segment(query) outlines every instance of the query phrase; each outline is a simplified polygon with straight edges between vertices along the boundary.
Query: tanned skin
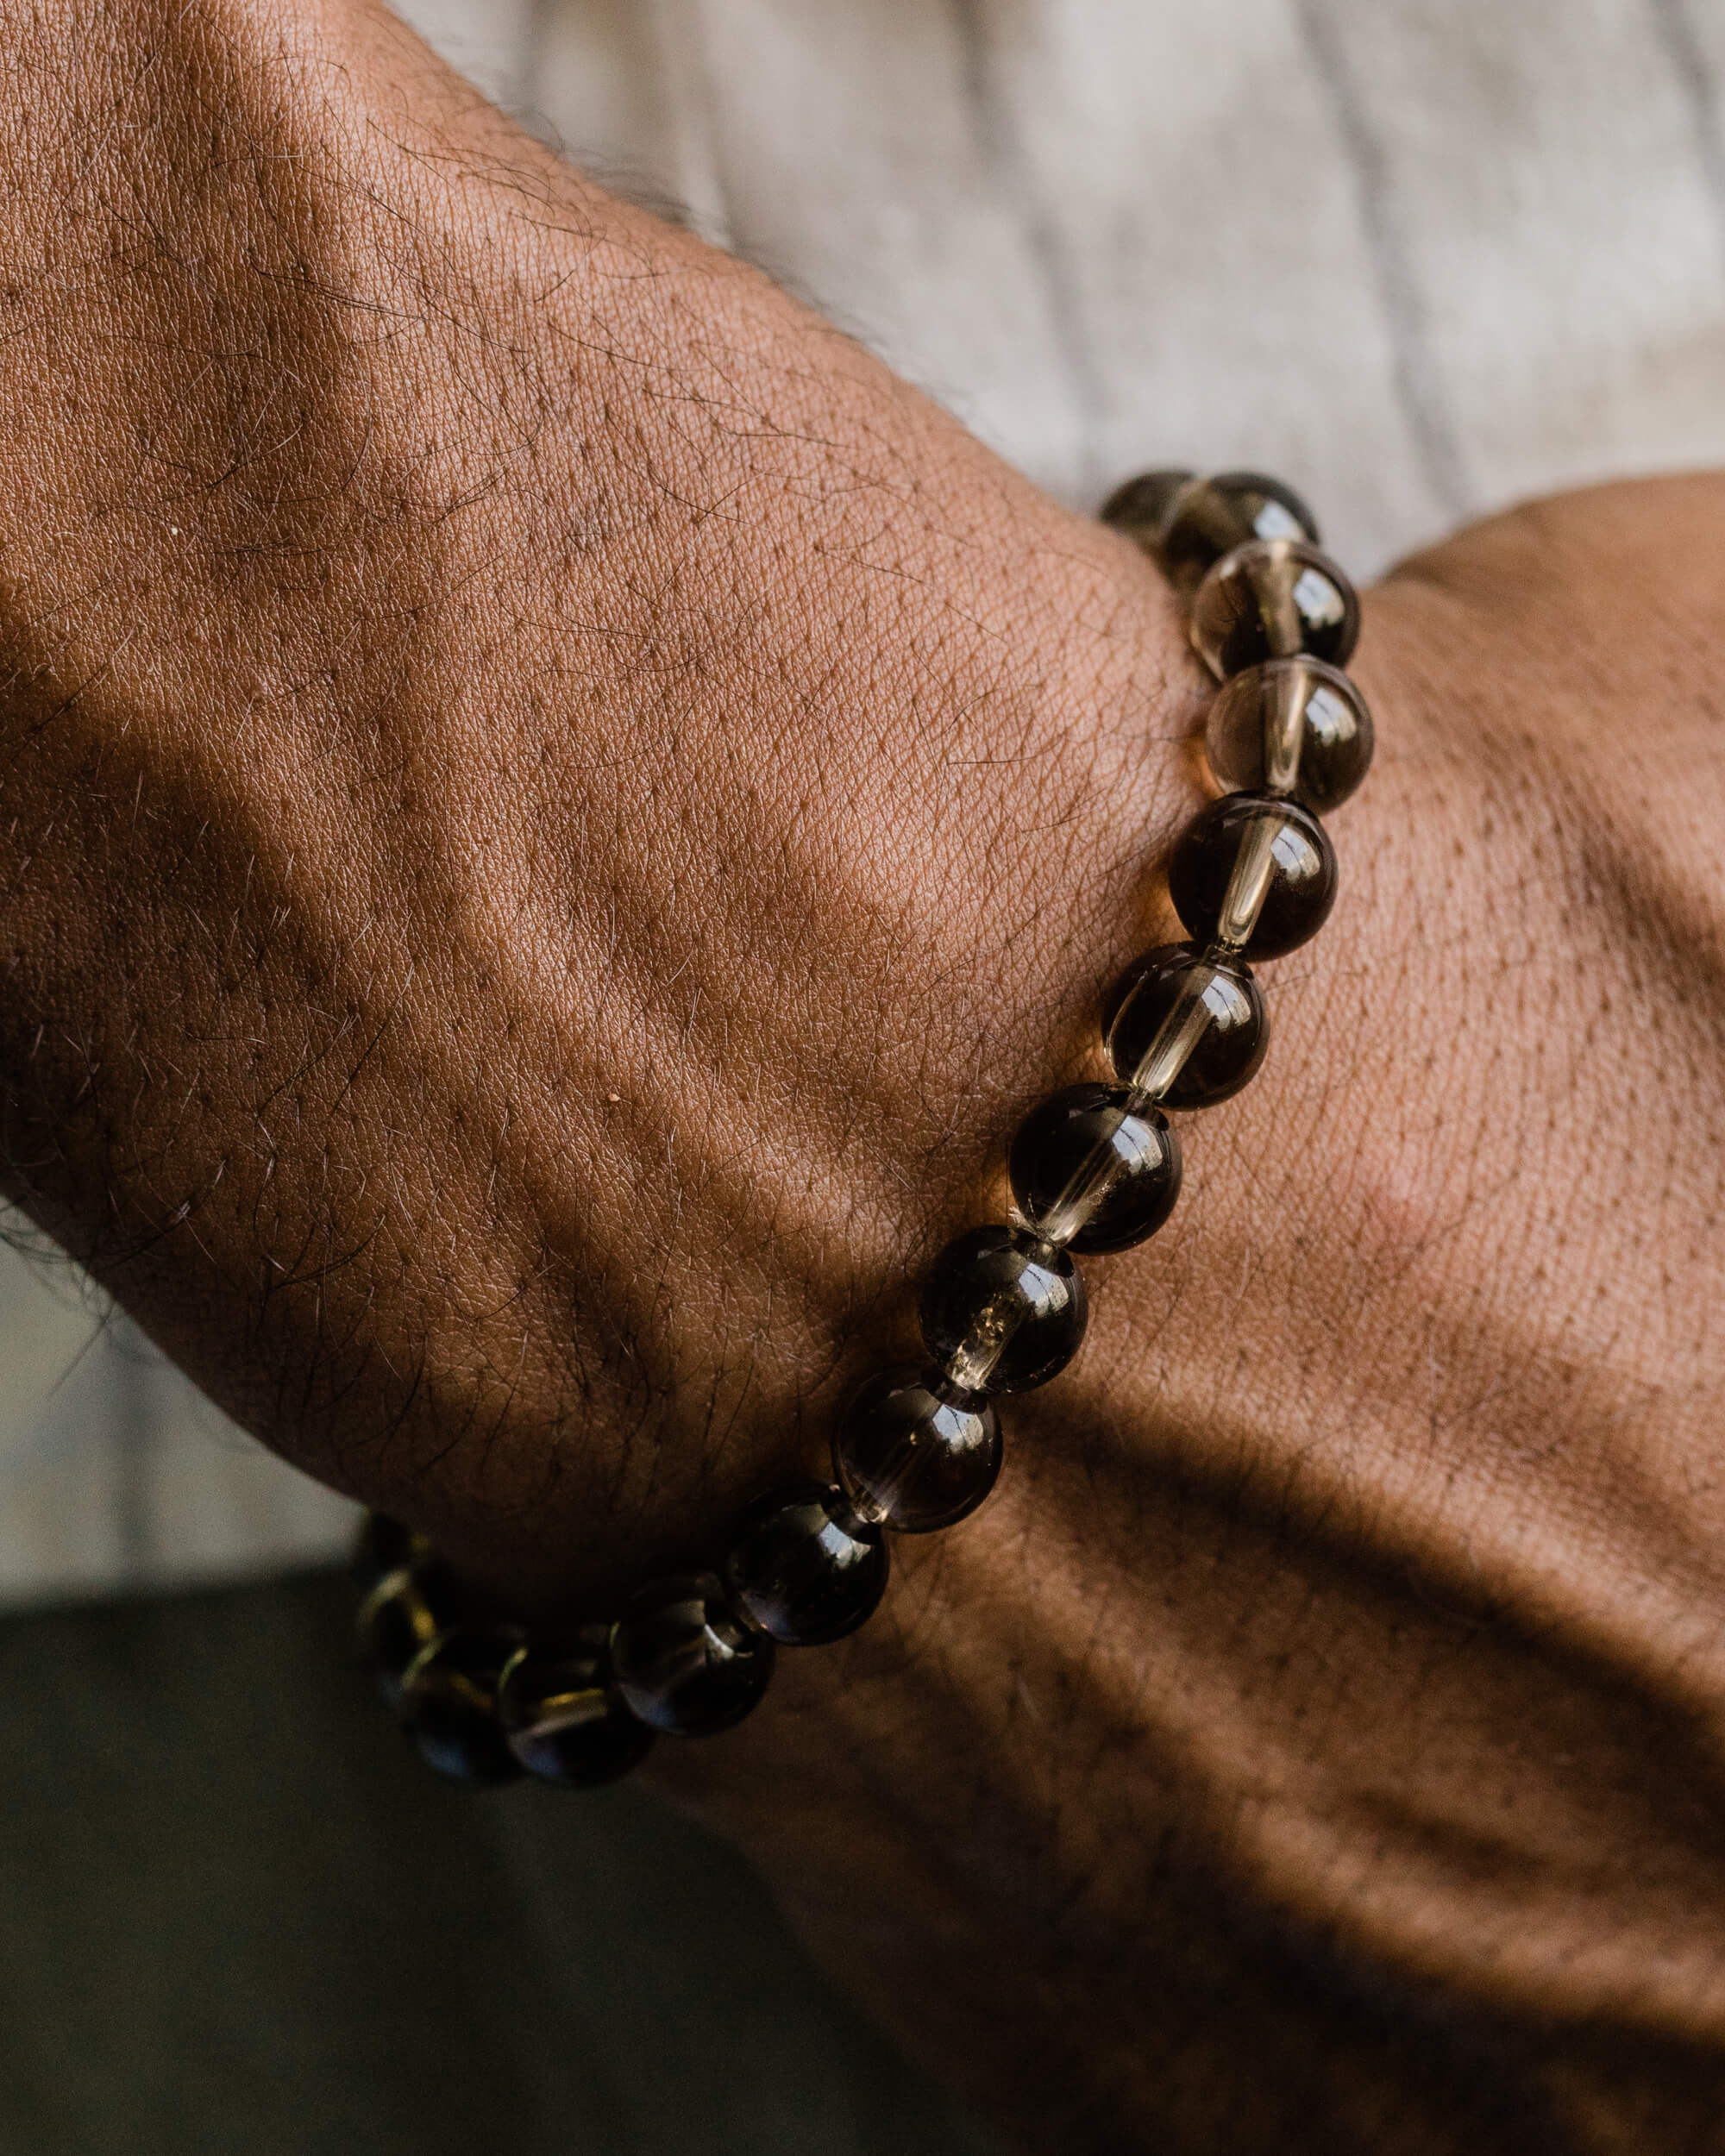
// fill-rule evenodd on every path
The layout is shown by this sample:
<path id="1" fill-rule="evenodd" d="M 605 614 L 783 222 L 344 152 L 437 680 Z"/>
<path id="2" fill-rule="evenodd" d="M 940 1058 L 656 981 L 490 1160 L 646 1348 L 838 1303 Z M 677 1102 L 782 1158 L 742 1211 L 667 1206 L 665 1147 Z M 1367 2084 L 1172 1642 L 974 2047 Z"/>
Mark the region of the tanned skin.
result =
<path id="1" fill-rule="evenodd" d="M 655 1566 L 708 1556 L 750 1499 L 820 1453 L 847 1384 L 910 1340 L 907 1283 L 950 1234 L 997 1209 L 1003 1143 L 1033 1100 L 1094 1068 L 1094 1013 L 1112 973 L 1168 927 L 1156 867 L 1200 794 L 1189 741 L 1203 688 L 1159 581 L 1126 543 L 1047 501 L 925 400 L 750 269 L 608 197 L 518 134 L 363 0 L 21 0 L 0 12 L 0 1144 L 6 1188 L 242 1423 L 329 1482 L 399 1513 L 521 1607 L 602 1613 Z M 659 1778 L 752 1852 L 815 1946 L 913 2047 L 1038 2151 L 1404 2156 L 1725 2149 L 1725 1491 L 1720 1483 L 1725 1144 L 1725 484 L 1704 476 L 1551 500 L 1461 535 L 1370 593 L 1358 667 L 1382 742 L 1371 786 L 1334 820 L 1344 888 L 1325 936 L 1266 972 L 1276 1038 L 1252 1089 L 1184 1126 L 1188 1194 L 1164 1236 L 1094 1268 L 1090 1342 L 1057 1385 L 1009 1407 L 1009 1465 L 991 1506 L 950 1536 L 899 1543 L 887 1607 L 847 1647 L 785 1655 L 767 1704 L 724 1739 L 658 1748 Z"/>

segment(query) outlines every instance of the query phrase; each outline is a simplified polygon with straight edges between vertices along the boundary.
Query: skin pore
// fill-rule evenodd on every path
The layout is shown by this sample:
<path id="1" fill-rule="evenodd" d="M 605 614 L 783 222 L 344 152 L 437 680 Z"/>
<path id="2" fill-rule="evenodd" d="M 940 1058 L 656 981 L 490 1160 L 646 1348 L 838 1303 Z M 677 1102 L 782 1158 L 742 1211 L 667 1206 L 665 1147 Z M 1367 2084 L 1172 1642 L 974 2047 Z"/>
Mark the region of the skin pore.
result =
<path id="1" fill-rule="evenodd" d="M 1005 1139 L 1033 1100 L 1090 1069 L 1095 1007 L 1114 971 L 1165 930 L 1156 865 L 1199 795 L 1188 741 L 1204 693 L 1160 583 L 1122 542 L 1047 502 L 930 404 L 752 271 L 606 197 L 507 126 L 380 10 L 201 1 L 112 10 L 46 0 L 0 22 L 0 1061 L 5 1186 L 231 1413 L 313 1472 L 401 1514 L 519 1606 L 602 1612 L 653 1567 L 703 1555 L 754 1495 L 820 1451 L 845 1387 L 908 1340 L 908 1282 L 949 1235 L 996 1210 Z M 1358 673 L 1379 719 L 1372 783 L 1334 820 L 1344 893 L 1324 937 L 1264 972 L 1275 1032 L 1266 1070 L 1239 1100 L 1184 1124 L 1188 1194 L 1163 1237 L 1093 1268 L 1090 1342 L 1064 1379 L 1007 1408 L 1010 1464 L 991 1506 L 953 1535 L 900 1545 L 883 1613 L 844 1648 L 785 1657 L 768 1703 L 733 1735 L 656 1754 L 661 1780 L 751 1851 L 811 1940 L 905 2040 L 1038 2150 L 1701 2151 L 1725 2146 L 1725 1865 L 1718 1831 L 1725 1503 L 1716 1476 L 1725 964 L 1722 483 L 1699 476 L 1546 502 L 1462 535 L 1371 593 Z"/>

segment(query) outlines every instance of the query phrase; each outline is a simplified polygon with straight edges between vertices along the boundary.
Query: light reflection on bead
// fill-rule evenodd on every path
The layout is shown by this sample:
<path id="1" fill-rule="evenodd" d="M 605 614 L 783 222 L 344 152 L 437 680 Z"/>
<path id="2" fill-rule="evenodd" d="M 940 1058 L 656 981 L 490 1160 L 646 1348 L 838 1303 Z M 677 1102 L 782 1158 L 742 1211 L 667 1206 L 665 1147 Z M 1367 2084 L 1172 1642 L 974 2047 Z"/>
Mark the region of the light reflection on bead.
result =
<path id="1" fill-rule="evenodd" d="M 1189 633 L 1195 649 L 1218 679 L 1225 679 L 1270 659 L 1307 652 L 1339 667 L 1352 653 L 1359 630 L 1358 595 L 1342 571 L 1314 547 L 1294 540 L 1251 540 L 1223 556 L 1206 574 L 1193 599 Z"/>
<path id="2" fill-rule="evenodd" d="M 672 1735 L 695 1736 L 715 1733 L 740 1721 L 764 1695 L 775 1664 L 773 1639 L 745 1626 L 731 1608 L 722 1583 L 715 1575 L 706 1572 L 658 1580 L 642 1591 L 612 1630 L 612 1662 L 619 1691 L 630 1711 L 643 1722 Z"/>
<path id="3" fill-rule="evenodd" d="M 497 1721 L 498 1687 L 503 1670 L 520 1643 L 520 1633 L 502 1628 L 469 1629 L 458 1627 L 440 1636 L 415 1658 L 404 1680 L 399 1711 L 404 1724 L 427 1764 L 446 1778 L 479 1787 L 499 1785 L 518 1777 L 521 1769 Z"/>
<path id="4" fill-rule="evenodd" d="M 910 1367 L 886 1370 L 871 1378 L 854 1395 L 834 1435 L 833 1458 L 837 1476 L 857 1515 L 900 1533 L 929 1532 L 952 1526 L 976 1509 L 990 1494 L 999 1472 L 1002 1445 L 996 1411 L 985 1399 L 955 1390 L 939 1373 Z"/>
<path id="5" fill-rule="evenodd" d="M 970 1231 L 948 1245 L 931 1269 L 919 1304 L 923 1336 L 930 1353 L 955 1385 L 967 1391 L 1019 1391 L 1044 1384 L 1067 1365 L 1082 1341 L 1088 1307 L 1083 1283 L 1070 1257 L 1025 1230 L 993 1224 Z"/>
<path id="6" fill-rule="evenodd" d="M 1191 943 L 1157 946 L 1135 962 L 1115 985 L 1103 1011 L 1103 1034 L 1111 1062 L 1123 1083 L 1172 1110 L 1194 1110 L 1218 1104 L 1239 1092 L 1259 1069 L 1268 1044 L 1269 1024 L 1262 994 L 1248 966 L 1207 957 Z"/>
<path id="7" fill-rule="evenodd" d="M 1130 1248 L 1151 1234 L 1165 1222 L 1178 1196 L 1182 1170 L 1178 1142 L 1165 1119 L 1141 1094 L 1121 1087 L 1085 1082 L 1061 1091 L 1031 1112 L 1014 1138 L 1008 1162 L 1014 1201 L 1028 1228 L 1049 1243 L 1066 1245 L 1081 1253 L 1107 1253 Z"/>
<path id="8" fill-rule="evenodd" d="M 1249 472 L 1232 472 L 1192 479 L 1170 503 L 1161 528 L 1157 552 L 1165 573 L 1177 590 L 1190 591 L 1223 555 L 1246 542 L 1290 540 L 1317 545 L 1319 531 L 1309 508 L 1294 490 L 1268 475 Z"/>
<path id="9" fill-rule="evenodd" d="M 497 1719 L 505 1741 L 518 1764 L 534 1778 L 562 1788 L 593 1788 L 616 1779 L 640 1763 L 655 1742 L 654 1733 L 629 1713 L 615 1687 L 608 1656 L 609 1626 L 587 1626 L 567 1646 L 522 1643 L 504 1666 L 498 1683 Z"/>
<path id="10" fill-rule="evenodd" d="M 404 1569 L 430 1564 L 434 1552 L 424 1539 L 391 1517 L 376 1511 L 367 1511 L 364 1516 L 356 1539 L 352 1562 L 353 1573 L 364 1594 L 368 1594 L 385 1576 Z"/>
<path id="11" fill-rule="evenodd" d="M 1328 813 L 1347 799 L 1364 777 L 1373 753 L 1373 724 L 1363 696 L 1346 674 L 1306 655 L 1270 661 L 1233 677 L 1220 690 L 1206 721 L 1206 758 L 1218 785 L 1227 790 L 1289 794 L 1315 813 Z"/>
<path id="12" fill-rule="evenodd" d="M 1327 920 L 1336 895 L 1337 869 L 1333 848 L 1318 819 L 1291 799 L 1235 793 L 1209 804 L 1176 842 L 1169 864 L 1169 892 L 1183 925 L 1200 942 L 1221 942 L 1256 960 L 1281 956 L 1309 939 Z"/>
<path id="13" fill-rule="evenodd" d="M 784 1645 L 815 1645 L 832 1643 L 860 1627 L 879 1606 L 890 1569 L 888 1548 L 877 1528 L 852 1518 L 842 1489 L 812 1482 L 803 1489 L 781 1493 L 757 1507 L 742 1525 L 726 1558 L 724 1578 L 732 1603 L 747 1620 Z"/>
<path id="14" fill-rule="evenodd" d="M 406 1671 L 420 1654 L 460 1620 L 459 1600 L 446 1573 L 434 1562 L 398 1567 L 379 1579 L 361 1601 L 355 1621 L 360 1654 L 370 1670 L 380 1696 L 392 1711 L 399 1711 Z"/>

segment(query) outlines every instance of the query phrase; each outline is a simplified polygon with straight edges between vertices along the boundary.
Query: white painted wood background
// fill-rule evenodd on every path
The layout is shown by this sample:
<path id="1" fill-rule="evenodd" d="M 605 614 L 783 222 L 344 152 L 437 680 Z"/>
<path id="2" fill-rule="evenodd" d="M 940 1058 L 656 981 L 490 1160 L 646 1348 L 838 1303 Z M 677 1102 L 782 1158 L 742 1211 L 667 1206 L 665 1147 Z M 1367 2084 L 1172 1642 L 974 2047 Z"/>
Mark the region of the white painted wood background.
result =
<path id="1" fill-rule="evenodd" d="M 1725 0 L 404 0 L 403 9 L 460 68 L 573 156 L 641 197 L 676 201 L 712 239 L 755 258 L 858 333 L 1048 488 L 1082 506 L 1145 462 L 1258 464 L 1288 474 L 1319 504 L 1338 553 L 1364 573 L 1460 521 L 1520 497 L 1597 478 L 1725 460 Z M 217 1576 L 325 1553 L 348 1532 L 348 1509 L 233 1432 L 122 1323 L 104 1328 L 73 1282 L 0 1251 L 0 1595 L 17 1599 Z"/>

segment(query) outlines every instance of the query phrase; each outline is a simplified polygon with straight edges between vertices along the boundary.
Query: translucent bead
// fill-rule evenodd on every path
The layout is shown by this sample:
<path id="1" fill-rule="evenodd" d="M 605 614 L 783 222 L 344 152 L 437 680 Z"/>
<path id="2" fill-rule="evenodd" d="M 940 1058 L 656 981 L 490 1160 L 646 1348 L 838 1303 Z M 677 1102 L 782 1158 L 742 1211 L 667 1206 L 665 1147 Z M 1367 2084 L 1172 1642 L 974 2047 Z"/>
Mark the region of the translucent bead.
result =
<path id="1" fill-rule="evenodd" d="M 1206 752 L 1217 784 L 1228 789 L 1289 796 L 1320 815 L 1333 809 L 1352 795 L 1369 769 L 1374 746 L 1373 724 L 1364 699 L 1346 673 L 1305 655 L 1270 661 L 1232 677 L 1219 692 L 1206 723 Z"/>
<path id="2" fill-rule="evenodd" d="M 1212 802 L 1177 841 L 1170 862 L 1170 893 L 1181 921 L 1195 938 L 1242 951 L 1252 959 L 1272 959 L 1296 948 L 1321 929 L 1333 905 L 1337 884 L 1336 856 L 1321 824 L 1297 802 L 1239 793 Z"/>
<path id="3" fill-rule="evenodd" d="M 502 1670 L 519 1645 L 519 1634 L 503 1630 L 456 1629 L 443 1634 L 417 1656 L 405 1677 L 399 1709 L 404 1724 L 427 1764 L 446 1777 L 474 1786 L 493 1786 L 515 1779 L 521 1771 L 497 1720 L 498 1690 Z"/>
<path id="4" fill-rule="evenodd" d="M 1125 1085 L 1173 1110 L 1194 1110 L 1217 1104 L 1239 1092 L 1254 1075 L 1264 1058 L 1269 1037 L 1268 1018 L 1259 986 L 1246 966 L 1205 957 L 1193 944 L 1157 946 L 1136 961 L 1118 981 L 1104 1008 L 1102 1033 L 1114 1069 Z"/>
<path id="5" fill-rule="evenodd" d="M 1032 1388 L 1051 1380 L 1070 1361 L 1082 1338 L 1088 1309 L 1083 1282 L 1069 1256 L 1023 1229 L 992 1225 L 970 1231 L 950 1243 L 934 1263 L 923 1290 L 919 1313 L 923 1336 L 930 1353 L 952 1383 L 965 1391 L 1012 1392 Z"/>
<path id="6" fill-rule="evenodd" d="M 610 1664 L 607 1626 L 586 1627 L 568 1646 L 519 1645 L 502 1670 L 498 1686 L 497 1721 L 519 1767 L 538 1780 L 567 1788 L 592 1788 L 618 1779 L 641 1762 L 654 1744 L 654 1733 L 629 1713 L 615 1687 Z"/>
<path id="7" fill-rule="evenodd" d="M 457 1600 L 446 1575 L 430 1564 L 402 1567 L 383 1575 L 361 1601 L 355 1627 L 361 1655 L 373 1673 L 380 1695 L 392 1711 L 399 1711 L 406 1671 L 421 1653 L 460 1620 Z"/>
<path id="8" fill-rule="evenodd" d="M 954 1392 L 938 1374 L 908 1367 L 881 1372 L 868 1381 L 852 1399 L 834 1438 L 835 1472 L 853 1510 L 862 1518 L 903 1534 L 932 1532 L 952 1526 L 976 1509 L 993 1489 L 1000 1464 L 1001 1442 L 998 1417 L 986 1401 Z"/>
<path id="9" fill-rule="evenodd" d="M 354 1575 L 364 1593 L 369 1593 L 384 1577 L 403 1568 L 427 1564 L 432 1556 L 430 1545 L 422 1538 L 388 1516 L 374 1511 L 366 1513 L 355 1544 L 352 1564 Z"/>
<path id="10" fill-rule="evenodd" d="M 714 1734 L 738 1722 L 759 1702 L 770 1680 L 775 1654 L 774 1641 L 747 1626 L 729 1606 L 722 1582 L 711 1572 L 662 1579 L 640 1593 L 612 1629 L 610 1648 L 618 1689 L 631 1714 L 652 1727 L 676 1736 Z"/>
<path id="11" fill-rule="evenodd" d="M 1111 494 L 1099 512 L 1101 521 L 1135 540 L 1145 551 L 1159 560 L 1162 531 L 1173 503 L 1195 476 L 1189 470 L 1165 469 L 1145 473 L 1126 481 Z"/>
<path id="12" fill-rule="evenodd" d="M 1022 1124 L 1010 1150 L 1009 1174 L 1014 1200 L 1031 1230 L 1051 1244 L 1066 1244 L 1080 1253 L 1117 1251 L 1143 1241 L 1165 1222 L 1177 1198 L 1182 1177 L 1179 1144 L 1163 1115 L 1127 1089 L 1084 1082 L 1068 1087 L 1037 1107 Z"/>
<path id="13" fill-rule="evenodd" d="M 1189 633 L 1195 649 L 1218 679 L 1225 679 L 1271 658 L 1308 653 L 1338 667 L 1345 664 L 1358 638 L 1359 612 L 1357 593 L 1342 571 L 1314 547 L 1298 540 L 1252 540 L 1221 557 L 1207 573 L 1193 598 Z"/>
<path id="14" fill-rule="evenodd" d="M 725 1561 L 724 1577 L 733 1604 L 751 1622 L 783 1645 L 829 1644 L 854 1632 L 874 1613 L 884 1592 L 890 1567 L 887 1545 L 878 1529 L 850 1517 L 842 1489 L 812 1483 L 760 1505 L 744 1521 Z"/>
<path id="15" fill-rule="evenodd" d="M 1158 552 L 1165 573 L 1179 589 L 1191 589 L 1223 555 L 1248 541 L 1300 541 L 1315 546 L 1320 537 L 1316 523 L 1302 498 L 1283 483 L 1258 473 L 1234 472 L 1193 479 L 1173 498 L 1164 513 Z"/>

